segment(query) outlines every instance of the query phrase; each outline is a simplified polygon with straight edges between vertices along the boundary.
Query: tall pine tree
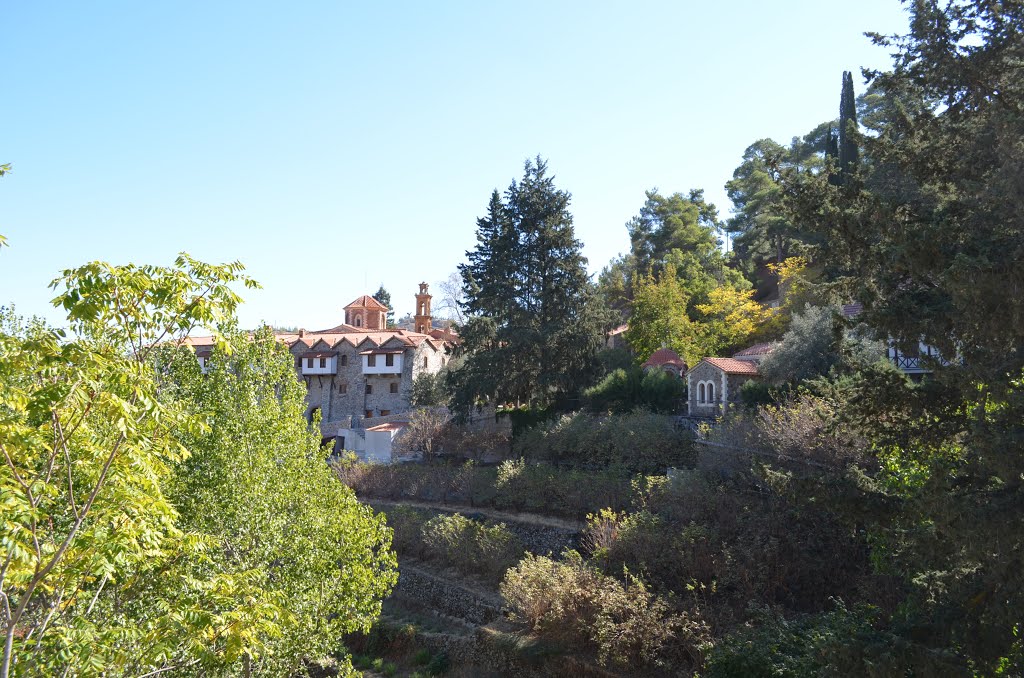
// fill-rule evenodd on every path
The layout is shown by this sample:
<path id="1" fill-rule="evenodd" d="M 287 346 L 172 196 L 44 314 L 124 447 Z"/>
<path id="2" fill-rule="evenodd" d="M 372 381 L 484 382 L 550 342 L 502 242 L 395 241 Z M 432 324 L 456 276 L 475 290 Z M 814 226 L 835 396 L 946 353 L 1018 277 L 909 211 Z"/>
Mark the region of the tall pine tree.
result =
<path id="1" fill-rule="evenodd" d="M 462 414 L 479 402 L 545 404 L 588 385 L 596 367 L 596 354 L 601 346 L 601 329 L 592 301 L 592 287 L 587 274 L 581 244 L 575 237 L 569 206 L 571 194 L 557 189 L 545 163 L 540 157 L 526 162 L 522 179 L 511 184 L 502 196 L 493 192 L 486 215 L 477 220 L 477 247 L 467 253 L 468 262 L 459 266 L 465 294 L 463 307 L 469 319 L 463 329 L 462 352 L 467 356 L 461 369 L 450 374 L 455 395 L 453 409 Z"/>

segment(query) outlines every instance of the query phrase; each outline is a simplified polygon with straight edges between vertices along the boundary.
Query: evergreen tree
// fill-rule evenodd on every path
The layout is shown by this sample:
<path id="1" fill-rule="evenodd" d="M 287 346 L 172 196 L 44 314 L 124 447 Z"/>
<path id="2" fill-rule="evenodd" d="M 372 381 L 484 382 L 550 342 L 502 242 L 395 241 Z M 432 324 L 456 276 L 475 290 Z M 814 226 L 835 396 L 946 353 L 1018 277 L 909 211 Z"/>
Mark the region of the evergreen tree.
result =
<path id="1" fill-rule="evenodd" d="M 770 139 L 761 139 L 747 148 L 726 189 L 734 208 L 734 216 L 726 223 L 726 230 L 734 234 L 733 251 L 734 263 L 756 287 L 756 297 L 763 300 L 776 294 L 777 279 L 769 271 L 770 265 L 780 263 L 790 257 L 804 254 L 817 240 L 816 235 L 801 227 L 784 208 L 784 194 L 779 181 L 779 169 L 789 169 L 816 172 L 822 168 L 824 158 L 838 155 L 833 132 L 833 121 L 820 124 L 803 137 L 794 137 L 787 147 Z"/>
<path id="2" fill-rule="evenodd" d="M 393 307 L 391 303 L 391 297 L 388 291 L 384 287 L 382 283 L 377 291 L 373 296 L 374 299 L 386 306 L 388 309 L 386 316 L 386 326 L 390 328 L 395 326 L 395 315 Z"/>
<path id="3" fill-rule="evenodd" d="M 705 201 L 703 191 L 695 188 L 687 194 L 676 193 L 665 196 L 654 189 L 646 192 L 646 200 L 639 213 L 626 224 L 631 243 L 630 253 L 615 259 L 603 270 L 598 279 L 598 293 L 609 307 L 628 315 L 635 292 L 632 286 L 636 275 L 657 274 L 669 263 L 673 265 L 686 288 L 688 304 L 687 311 L 691 318 L 698 318 L 697 305 L 708 301 L 711 290 L 721 285 L 748 287 L 741 273 L 731 268 L 720 247 L 718 232 L 722 227 L 715 205 Z"/>
<path id="4" fill-rule="evenodd" d="M 876 554 L 889 571 L 903 575 L 908 597 L 902 604 L 900 651 L 955 662 L 955 669 L 914 666 L 914 675 L 1020 675 L 1024 669 L 1024 650 L 1019 635 L 1024 592 L 1020 555 L 1024 549 L 1023 455 L 1024 373 L 1024 204 L 1024 77 L 1024 4 L 925 0 L 911 4 L 910 33 L 900 37 L 873 36 L 876 43 L 894 49 L 894 69 L 867 74 L 882 106 L 877 133 L 861 139 L 865 159 L 861 174 L 847 174 L 842 188 L 831 185 L 824 176 L 784 173 L 783 185 L 792 218 L 814 228 L 828 243 L 827 264 L 848 274 L 831 285 L 864 305 L 863 320 L 903 346 L 926 342 L 951 361 L 916 388 L 897 378 L 865 379 L 854 407 L 845 415 L 861 422 L 883 467 L 871 500 L 900 509 L 878 519 Z M 849 148 L 842 160 L 857 162 Z M 852 118 L 841 131 L 854 132 Z"/>
<path id="5" fill-rule="evenodd" d="M 850 174 L 856 171 L 859 159 L 859 151 L 857 141 L 857 123 L 856 102 L 854 94 L 852 74 L 844 70 L 840 109 L 838 151 L 838 158 L 841 177 L 841 181 L 845 186 L 850 180 Z"/>
<path id="6" fill-rule="evenodd" d="M 523 179 L 510 185 L 503 195 L 493 191 L 486 215 L 477 220 L 477 247 L 467 253 L 468 262 L 459 266 L 465 297 L 462 306 L 468 317 L 462 332 L 465 361 L 460 369 L 451 371 L 448 380 L 454 394 L 453 409 L 463 414 L 474 404 L 483 401 L 527 403 L 543 405 L 587 386 L 597 373 L 596 355 L 602 344 L 601 317 L 586 270 L 581 244 L 575 237 L 569 206 L 570 194 L 556 188 L 545 163 L 540 157 L 525 163 Z"/>

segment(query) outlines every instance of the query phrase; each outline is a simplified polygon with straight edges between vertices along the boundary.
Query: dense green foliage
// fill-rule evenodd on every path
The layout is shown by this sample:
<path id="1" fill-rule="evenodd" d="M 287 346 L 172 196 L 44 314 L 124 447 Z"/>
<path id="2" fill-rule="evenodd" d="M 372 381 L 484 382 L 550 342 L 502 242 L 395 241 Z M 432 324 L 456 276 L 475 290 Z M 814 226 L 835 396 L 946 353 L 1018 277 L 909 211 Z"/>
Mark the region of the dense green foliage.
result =
<path id="1" fill-rule="evenodd" d="M 685 381 L 674 374 L 658 369 L 645 371 L 635 366 L 627 369 L 617 369 L 610 373 L 599 383 L 584 392 L 587 407 L 592 411 L 598 413 L 624 413 L 637 409 L 646 409 L 656 413 L 671 414 L 678 410 L 686 392 Z"/>
<path id="2" fill-rule="evenodd" d="M 67 311 L 72 334 L 33 323 L 26 326 L 6 312 L 0 337 L 0 506 L 3 512 L 0 593 L 5 645 L 0 675 L 136 675 L 173 670 L 180 674 L 227 675 L 295 669 L 308 652 L 325 652 L 336 629 L 367 627 L 394 578 L 386 528 L 323 471 L 316 440 L 307 432 L 288 354 L 278 346 L 264 355 L 246 352 L 253 365 L 230 377 L 223 369 L 202 381 L 193 355 L 179 372 L 167 362 L 167 348 L 198 324 L 216 328 L 230 323 L 239 299 L 230 284 L 254 285 L 236 264 L 210 266 L 181 255 L 173 267 L 117 266 L 96 262 L 65 272 L 53 285 L 62 289 L 54 302 Z M 331 594 L 316 604 L 310 588 L 331 581 Z M 222 362 L 233 349 L 251 352 L 220 337 Z M 180 470 L 193 463 L 196 475 L 183 480 Z M 337 557 L 353 566 L 351 572 L 339 571 Z M 337 622 L 325 618 L 347 609 Z M 207 388 L 206 401 L 193 397 Z M 265 539 L 253 527 L 269 531 Z"/>
<path id="3" fill-rule="evenodd" d="M 575 238 L 569 206 L 570 194 L 556 188 L 543 160 L 526 161 L 522 180 L 512 183 L 502 196 L 494 191 L 486 215 L 477 220 L 477 246 L 467 254 L 468 262 L 460 266 L 465 297 L 462 304 L 468 319 L 461 329 L 462 342 L 460 348 L 466 359 L 460 369 L 451 371 L 448 380 L 453 393 L 452 408 L 460 416 L 482 402 L 544 405 L 560 394 L 575 393 L 593 381 L 599 367 L 595 356 L 600 349 L 605 321 L 594 301 L 580 242 Z"/>
<path id="4" fill-rule="evenodd" d="M 548 464 L 527 464 L 521 460 L 508 460 L 497 466 L 484 467 L 469 461 L 461 465 L 373 465 L 349 461 L 336 466 L 339 477 L 362 498 L 403 499 L 519 511 L 542 511 L 551 515 L 579 519 L 605 506 L 620 510 L 629 505 L 631 489 L 629 476 L 617 471 L 589 471 L 558 469 Z"/>
<path id="5" fill-rule="evenodd" d="M 394 543 L 400 557 L 411 557 L 435 562 L 444 567 L 451 567 L 465 574 L 479 576 L 492 583 L 500 581 L 508 568 L 516 564 L 523 554 L 524 548 L 517 536 L 502 523 L 488 523 L 468 518 L 458 513 L 438 513 L 405 507 L 394 507 L 387 510 L 388 525 L 394 530 Z"/>
<path id="6" fill-rule="evenodd" d="M 869 494 L 899 499 L 902 510 L 877 515 L 876 559 L 913 584 L 903 607 L 902 641 L 922 650 L 950 651 L 964 672 L 970 660 L 982 672 L 994 671 L 1019 652 L 1023 584 L 1019 556 L 1022 547 L 1024 445 L 1024 299 L 1018 292 L 1024 282 L 1024 230 L 1022 170 L 1024 166 L 1024 77 L 1024 7 L 1019 3 L 923 1 L 911 5 L 910 34 L 895 38 L 874 37 L 896 53 L 892 71 L 867 73 L 874 93 L 885 105 L 873 135 L 849 134 L 861 147 L 860 169 L 838 185 L 819 175 L 784 171 L 782 177 L 788 212 L 829 245 L 814 254 L 837 275 L 829 279 L 833 290 L 864 303 L 863 320 L 902 345 L 931 344 L 952 362 L 918 388 L 894 378 L 867 379 L 848 416 L 859 421 L 886 470 Z"/>
<path id="7" fill-rule="evenodd" d="M 639 410 L 621 414 L 597 416 L 582 412 L 562 416 L 555 420 L 538 426 L 516 437 L 513 446 L 514 453 L 530 461 L 537 461 L 566 467 L 586 469 L 614 469 L 626 472 L 662 472 L 668 467 L 693 465 L 693 450 L 690 434 L 677 428 L 672 417 Z"/>
<path id="8" fill-rule="evenodd" d="M 859 336 L 852 331 L 845 330 L 838 316 L 838 309 L 826 306 L 808 306 L 801 312 L 793 315 L 789 327 L 775 347 L 760 364 L 761 377 L 771 385 L 793 384 L 827 375 L 834 370 L 854 370 L 884 360 L 886 348 L 882 342 Z"/>
<path id="9" fill-rule="evenodd" d="M 615 259 L 600 273 L 598 280 L 598 292 L 609 306 L 628 316 L 633 316 L 638 276 L 650 276 L 660 280 L 664 269 L 671 265 L 682 291 L 681 309 L 691 320 L 699 317 L 698 305 L 709 303 L 711 291 L 721 286 L 742 288 L 746 286 L 741 275 L 728 266 L 726 257 L 719 248 L 717 233 L 721 228 L 716 207 L 705 201 L 702 190 L 691 190 L 688 195 L 677 193 L 665 196 L 654 190 L 649 190 L 640 213 L 626 224 L 630 239 L 630 252 Z"/>
<path id="10" fill-rule="evenodd" d="M 382 283 L 378 290 L 373 294 L 373 298 L 387 307 L 388 309 L 386 316 L 386 326 L 390 328 L 395 326 L 395 315 L 391 301 L 391 295 L 384 287 Z"/>
<path id="11" fill-rule="evenodd" d="M 788 147 L 769 139 L 761 139 L 747 148 L 740 164 L 725 187 L 734 208 L 734 215 L 726 222 L 725 229 L 733 235 L 733 263 L 755 284 L 760 297 L 768 297 L 777 292 L 777 279 L 768 269 L 769 265 L 804 253 L 811 238 L 787 212 L 783 205 L 783 194 L 778 175 L 778 168 L 796 168 L 802 171 L 817 171 L 824 163 L 822 156 L 833 123 L 823 123 L 803 137 L 794 138 Z"/>
<path id="12" fill-rule="evenodd" d="M 575 648 L 595 650 L 599 663 L 622 669 L 641 669 L 676 672 L 699 665 L 709 629 L 699 617 L 683 612 L 675 612 L 665 600 L 653 594 L 637 579 L 629 577 L 623 582 L 606 575 L 587 563 L 576 552 L 568 552 L 560 562 L 548 557 L 529 554 L 513 569 L 509 570 L 501 586 L 502 593 L 512 610 L 513 617 L 542 637 L 568 643 Z"/>
<path id="13" fill-rule="evenodd" d="M 217 537 L 223 548 L 210 554 L 212 571 L 251 574 L 260 587 L 273 594 L 287 614 L 281 635 L 268 641 L 265 653 L 251 663 L 251 669 L 266 675 L 289 675 L 299 671 L 303 659 L 330 656 L 337 648 L 337 638 L 344 633 L 367 628 L 380 613 L 380 603 L 398 579 L 384 518 L 358 502 L 324 462 L 319 433 L 305 421 L 305 387 L 295 377 L 291 354 L 266 327 L 251 337 L 230 335 L 232 352 L 214 351 L 207 374 L 201 374 L 191 351 L 181 350 L 172 356 L 165 394 L 187 404 L 188 410 L 202 413 L 208 428 L 198 435 L 183 432 L 177 436 L 191 455 L 176 466 L 167 491 L 178 512 L 181 527 Z"/>

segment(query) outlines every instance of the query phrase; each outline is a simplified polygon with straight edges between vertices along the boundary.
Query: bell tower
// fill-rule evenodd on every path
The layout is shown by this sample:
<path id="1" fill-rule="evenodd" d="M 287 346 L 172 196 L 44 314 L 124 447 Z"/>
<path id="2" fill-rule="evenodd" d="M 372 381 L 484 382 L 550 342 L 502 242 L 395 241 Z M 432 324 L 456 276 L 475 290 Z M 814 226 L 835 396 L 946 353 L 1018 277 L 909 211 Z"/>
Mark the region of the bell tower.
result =
<path id="1" fill-rule="evenodd" d="M 419 284 L 419 292 L 416 296 L 415 332 L 429 334 L 432 329 L 431 306 L 431 301 L 432 297 L 428 292 L 428 284 L 424 282 Z"/>

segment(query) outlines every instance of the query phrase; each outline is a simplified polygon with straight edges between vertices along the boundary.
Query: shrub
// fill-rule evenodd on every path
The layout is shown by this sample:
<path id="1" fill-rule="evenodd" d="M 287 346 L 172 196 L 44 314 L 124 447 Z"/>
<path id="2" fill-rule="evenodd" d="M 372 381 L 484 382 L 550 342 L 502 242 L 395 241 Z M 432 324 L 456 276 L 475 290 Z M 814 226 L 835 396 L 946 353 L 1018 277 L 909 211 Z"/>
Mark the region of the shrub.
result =
<path id="1" fill-rule="evenodd" d="M 400 554 L 418 557 L 422 554 L 423 547 L 422 536 L 422 528 L 428 519 L 427 515 L 422 511 L 406 507 L 388 507 L 386 514 L 387 525 L 393 529 L 393 546 Z"/>
<path id="2" fill-rule="evenodd" d="M 692 466 L 694 455 L 690 435 L 678 429 L 672 418 L 643 411 L 599 417 L 581 412 L 564 416 L 546 425 L 539 426 L 525 433 L 514 441 L 514 452 L 528 460 L 545 462 L 582 469 L 615 469 L 628 472 L 662 471 L 669 466 L 683 467 Z"/>
<path id="3" fill-rule="evenodd" d="M 835 311 L 830 307 L 816 307 L 808 305 L 802 313 L 793 317 L 789 328 L 778 345 L 761 363 L 760 370 L 766 381 L 773 384 L 793 383 L 826 374 L 840 360 L 839 347 L 840 331 L 836 322 Z"/>
<path id="4" fill-rule="evenodd" d="M 724 638 L 710 651 L 703 675 L 707 678 L 754 678 L 838 676 L 843 677 L 915 675 L 943 676 L 970 675 L 965 667 L 954 662 L 950 656 L 897 640 L 889 633 L 876 630 L 878 613 L 872 608 L 864 606 L 849 610 L 839 602 L 835 610 L 825 613 L 788 619 L 768 610 L 760 610 L 755 617 L 756 626 L 739 631 Z"/>
<path id="5" fill-rule="evenodd" d="M 617 509 L 627 505 L 629 493 L 629 480 L 619 471 L 600 471 L 560 470 L 548 464 L 530 464 L 521 459 L 505 461 L 499 466 L 495 480 L 495 491 L 494 505 L 500 509 L 535 511 L 581 519 L 592 511 L 607 505 Z"/>
<path id="6" fill-rule="evenodd" d="M 449 659 L 446 653 L 442 652 L 435 656 L 430 661 L 425 668 L 428 674 L 432 676 L 437 676 L 445 674 L 449 669 L 450 664 Z"/>
<path id="7" fill-rule="evenodd" d="M 445 408 L 433 407 L 421 407 L 414 411 L 408 424 L 395 439 L 393 450 L 397 453 L 422 452 L 424 458 L 428 459 L 442 452 L 443 441 L 448 437 L 451 426 L 451 417 Z"/>
<path id="8" fill-rule="evenodd" d="M 527 626 L 542 638 L 596 651 L 601 664 L 622 667 L 671 667 L 675 670 L 699 665 L 709 634 L 708 626 L 695 615 L 672 611 L 665 600 L 652 594 L 638 579 L 631 577 L 624 583 L 606 575 L 583 561 L 579 554 L 569 551 L 562 562 L 530 554 L 506 574 L 501 590 L 512 611 L 512 618 Z"/>
<path id="9" fill-rule="evenodd" d="M 459 504 L 519 511 L 530 510 L 577 519 L 606 506 L 622 509 L 628 506 L 630 490 L 629 478 L 619 471 L 559 470 L 546 464 L 528 464 L 521 459 L 506 461 L 498 467 L 481 467 L 471 460 L 461 465 L 433 464 L 375 465 L 352 462 L 334 465 L 339 477 L 362 498 L 410 499 L 427 502 Z"/>
<path id="10" fill-rule="evenodd" d="M 797 396 L 786 398 L 776 405 L 767 405 L 759 408 L 757 420 L 758 436 L 760 443 L 776 454 L 787 458 L 842 469 L 851 463 L 864 463 L 868 457 L 869 447 L 867 441 L 851 427 L 843 422 L 838 415 L 841 403 L 804 392 Z"/>
<path id="11" fill-rule="evenodd" d="M 606 376 L 600 383 L 584 392 L 587 406 L 591 411 L 601 413 L 605 412 L 626 413 L 638 409 L 645 409 L 655 412 L 670 414 L 675 412 L 685 396 L 685 382 L 676 376 L 661 370 L 645 371 L 637 367 L 630 367 L 626 369 L 616 369 Z"/>
<path id="12" fill-rule="evenodd" d="M 514 564 L 523 552 L 523 546 L 517 537 L 502 523 L 487 526 L 456 513 L 451 515 L 438 515 L 423 524 L 421 531 L 424 551 L 427 557 L 439 559 L 463 572 L 479 574 L 499 580 L 508 568 Z"/>

